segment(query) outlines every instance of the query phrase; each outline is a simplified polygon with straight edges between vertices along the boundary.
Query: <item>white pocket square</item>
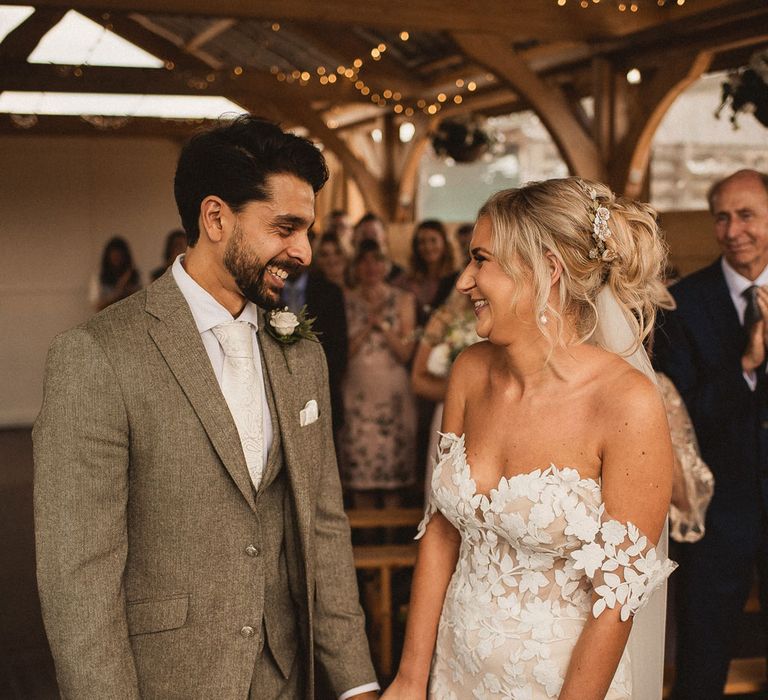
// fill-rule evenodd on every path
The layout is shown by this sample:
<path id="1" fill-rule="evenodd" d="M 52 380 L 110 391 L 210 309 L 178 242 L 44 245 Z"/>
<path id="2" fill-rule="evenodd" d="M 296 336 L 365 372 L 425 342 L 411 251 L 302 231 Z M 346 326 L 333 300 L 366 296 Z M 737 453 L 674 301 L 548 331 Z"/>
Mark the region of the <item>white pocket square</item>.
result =
<path id="1" fill-rule="evenodd" d="M 318 406 L 316 400 L 312 399 L 306 403 L 304 407 L 300 412 L 300 426 L 304 427 L 317 421 L 319 416 Z"/>

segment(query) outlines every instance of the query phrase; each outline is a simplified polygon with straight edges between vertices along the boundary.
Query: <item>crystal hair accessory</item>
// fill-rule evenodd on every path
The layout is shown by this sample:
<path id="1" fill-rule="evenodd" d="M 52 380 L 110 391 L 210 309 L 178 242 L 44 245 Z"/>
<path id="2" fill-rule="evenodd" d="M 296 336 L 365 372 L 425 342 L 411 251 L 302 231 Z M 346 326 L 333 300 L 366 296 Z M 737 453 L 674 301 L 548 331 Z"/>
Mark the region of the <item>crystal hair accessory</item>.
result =
<path id="1" fill-rule="evenodd" d="M 611 236 L 611 232 L 608 226 L 608 221 L 610 218 L 610 212 L 607 206 L 600 204 L 596 191 L 590 187 L 587 192 L 591 200 L 593 230 L 592 235 L 596 245 L 589 252 L 590 259 L 598 260 L 606 262 L 610 262 L 618 258 L 617 254 L 606 246 L 605 241 Z"/>

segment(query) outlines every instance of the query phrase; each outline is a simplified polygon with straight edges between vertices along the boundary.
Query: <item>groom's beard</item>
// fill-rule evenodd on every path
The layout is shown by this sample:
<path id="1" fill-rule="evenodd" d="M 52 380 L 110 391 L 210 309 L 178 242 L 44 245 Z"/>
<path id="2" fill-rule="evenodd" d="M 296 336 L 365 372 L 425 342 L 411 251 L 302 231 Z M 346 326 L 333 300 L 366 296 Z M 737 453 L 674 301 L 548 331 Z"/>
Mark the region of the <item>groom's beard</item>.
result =
<path id="1" fill-rule="evenodd" d="M 301 267 L 294 260 L 276 257 L 264 263 L 260 259 L 256 253 L 247 249 L 245 238 L 238 222 L 235 226 L 231 237 L 225 250 L 223 262 L 226 268 L 233 277 L 239 289 L 245 298 L 262 308 L 269 310 L 280 306 L 280 290 L 270 281 L 272 277 L 267 270 L 267 266 L 274 266 L 286 270 L 289 274 Z"/>

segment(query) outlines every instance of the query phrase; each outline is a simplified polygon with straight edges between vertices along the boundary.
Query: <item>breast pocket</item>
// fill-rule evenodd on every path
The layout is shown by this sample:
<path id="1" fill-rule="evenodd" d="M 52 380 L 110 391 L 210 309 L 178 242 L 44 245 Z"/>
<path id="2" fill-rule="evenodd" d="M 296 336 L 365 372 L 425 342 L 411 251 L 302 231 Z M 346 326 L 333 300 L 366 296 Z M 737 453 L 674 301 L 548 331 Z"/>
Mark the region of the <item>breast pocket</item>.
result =
<path id="1" fill-rule="evenodd" d="M 189 594 L 179 594 L 166 598 L 128 602 L 126 607 L 129 636 L 160 632 L 180 628 L 185 624 L 188 614 Z"/>

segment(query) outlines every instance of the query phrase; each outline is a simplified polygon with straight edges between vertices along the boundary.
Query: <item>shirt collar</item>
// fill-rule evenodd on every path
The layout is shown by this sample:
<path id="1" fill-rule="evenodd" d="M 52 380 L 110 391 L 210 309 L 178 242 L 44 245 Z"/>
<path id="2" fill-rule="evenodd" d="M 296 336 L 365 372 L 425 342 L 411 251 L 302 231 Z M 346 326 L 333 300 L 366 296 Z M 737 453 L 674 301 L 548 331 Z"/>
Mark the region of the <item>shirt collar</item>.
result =
<path id="1" fill-rule="evenodd" d="M 235 320 L 231 313 L 189 275 L 184 268 L 183 263 L 184 255 L 180 254 L 175 260 L 172 267 L 172 273 L 176 283 L 189 306 L 198 331 L 203 333 L 222 323 L 230 322 Z M 259 309 L 254 303 L 247 301 L 237 320 L 251 323 L 254 328 L 258 330 Z"/>
<path id="2" fill-rule="evenodd" d="M 748 279 L 737 272 L 727 261 L 724 256 L 721 259 L 721 266 L 729 292 L 733 296 L 740 296 L 748 288 L 753 285 L 761 286 L 768 285 L 768 267 L 767 265 L 754 281 Z"/>

